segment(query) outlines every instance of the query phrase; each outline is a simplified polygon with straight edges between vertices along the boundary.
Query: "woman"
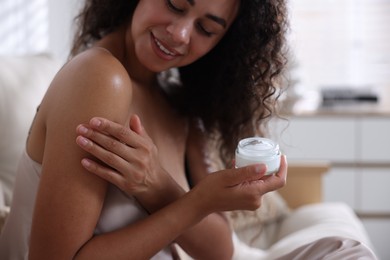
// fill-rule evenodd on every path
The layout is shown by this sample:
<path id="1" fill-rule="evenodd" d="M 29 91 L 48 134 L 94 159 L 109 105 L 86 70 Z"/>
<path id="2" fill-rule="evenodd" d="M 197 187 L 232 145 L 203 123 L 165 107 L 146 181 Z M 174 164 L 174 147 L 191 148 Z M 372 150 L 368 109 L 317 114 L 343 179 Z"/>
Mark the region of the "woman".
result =
<path id="1" fill-rule="evenodd" d="M 264 165 L 255 165 L 240 169 L 223 170 L 207 176 L 203 138 L 215 139 L 219 142 L 223 158 L 228 162 L 239 138 L 257 133 L 259 123 L 271 113 L 275 89 L 274 82 L 283 65 L 281 50 L 283 41 L 285 1 L 193 0 L 149 0 L 129 1 L 87 0 L 79 19 L 80 27 L 72 51 L 73 57 L 56 75 L 41 104 L 33 123 L 18 173 L 11 212 L 0 241 L 1 257 L 7 259 L 129 259 L 172 259 L 174 255 L 170 245 L 177 243 L 190 255 L 198 259 L 230 259 L 233 253 L 232 238 L 228 223 L 219 212 L 237 209 L 257 209 L 261 203 L 261 195 L 284 186 L 286 175 L 286 161 L 283 157 L 280 172 L 266 179 Z M 118 170 L 133 171 L 132 179 L 124 182 L 120 189 L 85 169 L 94 169 L 94 158 L 89 152 L 98 147 L 82 136 L 76 138 L 76 134 L 89 134 L 116 150 L 122 158 L 110 153 L 101 159 Z M 93 131 L 84 125 L 93 117 L 91 124 L 98 128 L 107 125 L 106 119 L 131 128 L 127 131 L 120 131 L 117 142 Z M 163 78 L 159 81 L 157 75 L 179 67 L 180 82 L 175 83 Z M 112 172 L 105 177 L 109 179 L 121 177 Z M 129 146 L 117 145 L 125 141 Z"/>

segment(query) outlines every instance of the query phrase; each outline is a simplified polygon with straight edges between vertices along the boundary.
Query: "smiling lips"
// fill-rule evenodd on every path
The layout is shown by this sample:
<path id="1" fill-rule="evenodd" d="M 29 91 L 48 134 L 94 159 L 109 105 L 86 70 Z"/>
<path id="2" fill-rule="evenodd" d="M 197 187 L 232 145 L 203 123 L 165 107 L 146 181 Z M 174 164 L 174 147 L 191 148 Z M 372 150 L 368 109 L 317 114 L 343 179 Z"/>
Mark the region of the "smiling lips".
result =
<path id="1" fill-rule="evenodd" d="M 165 45 L 151 34 L 151 37 L 154 43 L 155 50 L 159 57 L 160 57 L 166 60 L 171 60 L 175 58 L 175 57 L 182 56 L 182 54 L 173 49 L 170 48 Z"/>

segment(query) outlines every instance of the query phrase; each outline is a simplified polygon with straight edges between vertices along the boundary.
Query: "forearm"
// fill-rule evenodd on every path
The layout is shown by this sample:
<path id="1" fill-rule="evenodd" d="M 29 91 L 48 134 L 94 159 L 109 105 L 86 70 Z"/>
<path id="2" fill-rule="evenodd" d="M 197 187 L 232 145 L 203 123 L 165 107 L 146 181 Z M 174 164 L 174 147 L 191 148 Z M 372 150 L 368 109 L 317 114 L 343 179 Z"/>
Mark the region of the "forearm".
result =
<path id="1" fill-rule="evenodd" d="M 93 237 L 79 251 L 76 259 L 129 259 L 130 256 L 133 259 L 149 259 L 160 251 L 168 246 L 179 236 L 186 230 L 193 226 L 204 218 L 209 213 L 204 210 L 202 205 L 198 201 L 194 192 L 190 192 L 181 198 L 161 209 L 155 212 L 144 219 L 119 230 Z"/>
<path id="2" fill-rule="evenodd" d="M 230 229 L 227 221 L 222 214 L 212 213 L 204 218 L 195 225 L 181 234 L 175 241 L 191 256 L 196 259 L 230 259 L 233 251 L 231 230 Z M 141 196 L 137 198 L 143 206 L 151 213 L 156 211 L 179 199 L 187 193 L 171 178 L 171 183 L 164 186 L 166 187 L 171 186 L 170 190 L 161 191 L 158 197 L 158 201 L 155 197 L 149 196 Z"/>
<path id="3" fill-rule="evenodd" d="M 176 239 L 176 242 L 190 255 L 195 259 L 231 259 L 233 252 L 232 233 L 227 221 L 223 215 L 218 213 L 212 213 L 197 224 L 189 229 Z"/>

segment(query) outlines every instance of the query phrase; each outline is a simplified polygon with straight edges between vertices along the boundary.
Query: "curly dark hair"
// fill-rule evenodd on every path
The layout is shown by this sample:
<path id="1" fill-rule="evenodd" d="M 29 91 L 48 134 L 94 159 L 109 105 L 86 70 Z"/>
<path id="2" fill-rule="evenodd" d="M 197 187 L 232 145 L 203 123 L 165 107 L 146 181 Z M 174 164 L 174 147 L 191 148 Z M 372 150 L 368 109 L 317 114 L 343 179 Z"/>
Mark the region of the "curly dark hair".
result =
<path id="1" fill-rule="evenodd" d="M 235 148 L 239 140 L 246 137 L 262 134 L 261 127 L 265 121 L 275 113 L 276 101 L 280 94 L 278 82 L 286 63 L 285 35 L 288 26 L 286 0 L 241 0 L 239 13 L 226 34 L 214 49 L 197 61 L 179 69 L 181 82 L 184 87 L 171 87 L 176 91 L 170 91 L 168 97 L 174 106 L 181 112 L 190 117 L 197 118 L 201 120 L 210 138 L 217 138 L 221 157 L 225 163 L 230 162 L 234 155 Z M 83 50 L 130 19 L 138 1 L 123 0 L 114 2 L 107 0 L 86 0 L 86 5 L 78 17 L 79 24 L 71 54 L 74 55 Z"/>

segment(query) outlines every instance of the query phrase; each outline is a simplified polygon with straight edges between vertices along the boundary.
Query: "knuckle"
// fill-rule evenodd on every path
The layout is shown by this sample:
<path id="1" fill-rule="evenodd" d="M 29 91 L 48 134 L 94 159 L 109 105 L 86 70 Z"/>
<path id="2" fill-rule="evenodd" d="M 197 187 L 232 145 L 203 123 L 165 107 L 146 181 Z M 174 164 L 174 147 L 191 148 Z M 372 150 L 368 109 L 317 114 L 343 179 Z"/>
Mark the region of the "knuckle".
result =
<path id="1" fill-rule="evenodd" d="M 128 127 L 121 126 L 118 131 L 119 136 L 123 137 L 127 137 L 130 133 L 130 129 L 126 128 Z"/>
<path id="2" fill-rule="evenodd" d="M 143 157 L 147 157 L 153 154 L 156 154 L 157 150 L 157 149 L 153 144 L 147 143 L 143 143 L 143 144 L 139 149 L 146 155 Z"/>
<path id="3" fill-rule="evenodd" d="M 100 124 L 98 126 L 99 129 L 104 130 L 108 130 L 110 129 L 110 125 L 104 118 L 100 118 L 96 120 L 100 121 Z"/>
<path id="4" fill-rule="evenodd" d="M 134 176 L 134 180 L 136 184 L 138 184 L 139 187 L 141 183 L 141 187 L 145 182 L 145 175 L 141 174 L 135 174 Z"/>
<path id="5" fill-rule="evenodd" d="M 255 210 L 261 207 L 262 203 L 262 196 L 257 192 L 250 192 L 247 196 L 246 200 L 247 204 L 248 210 Z"/>
<path id="6" fill-rule="evenodd" d="M 105 176 L 106 180 L 112 183 L 114 180 L 114 175 L 115 173 L 108 171 L 107 172 L 103 170 L 101 170 L 101 174 Z"/>
<path id="7" fill-rule="evenodd" d="M 146 157 L 142 157 L 141 159 L 140 157 L 139 163 L 139 167 L 141 171 L 146 171 L 148 168 L 149 163 L 149 159 Z"/>
<path id="8" fill-rule="evenodd" d="M 109 165 L 114 165 L 116 161 L 116 159 L 115 155 L 111 153 L 107 153 L 104 157 L 104 162 L 108 164 Z"/>
<path id="9" fill-rule="evenodd" d="M 261 206 L 261 202 L 258 200 L 256 200 L 252 202 L 249 207 L 250 208 L 248 209 L 253 211 L 259 209 Z"/>
<path id="10" fill-rule="evenodd" d="M 144 148 L 147 154 L 153 154 L 154 152 L 154 147 L 150 145 L 146 145 Z"/>
<path id="11" fill-rule="evenodd" d="M 252 206 L 254 210 L 260 208 L 262 204 L 262 202 L 261 198 L 258 197 L 260 196 L 255 196 L 257 197 L 253 197 L 252 202 Z"/>
<path id="12" fill-rule="evenodd" d="M 122 190 L 127 192 L 128 194 L 132 194 L 136 192 L 137 190 L 137 185 L 135 185 L 131 183 L 128 182 L 124 184 L 124 186 L 123 184 L 121 188 Z"/>
<path id="13" fill-rule="evenodd" d="M 158 154 L 159 154 L 158 148 L 155 146 L 154 147 L 152 150 L 153 154 L 157 155 Z"/>
<path id="14" fill-rule="evenodd" d="M 118 147 L 119 143 L 119 141 L 113 139 L 109 139 L 107 143 L 107 148 L 113 150 L 114 150 Z"/>
<path id="15" fill-rule="evenodd" d="M 287 180 L 285 178 L 281 178 L 279 182 L 279 188 L 280 188 L 284 187 L 287 183 Z"/>

